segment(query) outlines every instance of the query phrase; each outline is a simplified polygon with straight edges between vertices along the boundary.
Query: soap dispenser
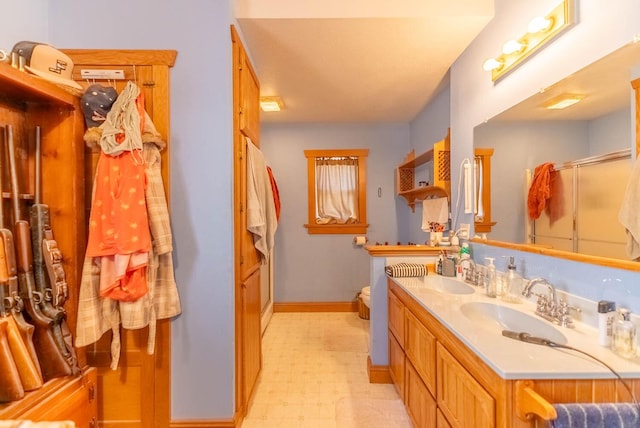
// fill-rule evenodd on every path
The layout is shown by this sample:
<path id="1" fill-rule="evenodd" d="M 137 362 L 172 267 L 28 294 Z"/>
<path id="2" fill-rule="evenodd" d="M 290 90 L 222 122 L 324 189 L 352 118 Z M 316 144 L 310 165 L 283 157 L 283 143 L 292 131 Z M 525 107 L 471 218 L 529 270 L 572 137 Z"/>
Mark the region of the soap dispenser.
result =
<path id="1" fill-rule="evenodd" d="M 495 259 L 490 257 L 484 257 L 489 263 L 487 267 L 485 280 L 486 294 L 489 297 L 496 298 L 497 294 L 496 273 L 495 266 L 493 263 Z"/>
<path id="2" fill-rule="evenodd" d="M 516 270 L 516 264 L 515 266 L 514 256 L 510 256 L 504 285 L 505 288 L 502 296 L 502 300 L 511 303 L 522 303 L 522 296 L 521 292 L 522 284 L 522 279 L 518 274 Z"/>
<path id="3" fill-rule="evenodd" d="M 617 354 L 624 358 L 634 358 L 636 355 L 637 344 L 636 329 L 635 325 L 630 320 L 630 312 L 626 309 L 622 308 L 618 310 L 618 320 L 613 324 L 612 341 L 612 350 Z"/>

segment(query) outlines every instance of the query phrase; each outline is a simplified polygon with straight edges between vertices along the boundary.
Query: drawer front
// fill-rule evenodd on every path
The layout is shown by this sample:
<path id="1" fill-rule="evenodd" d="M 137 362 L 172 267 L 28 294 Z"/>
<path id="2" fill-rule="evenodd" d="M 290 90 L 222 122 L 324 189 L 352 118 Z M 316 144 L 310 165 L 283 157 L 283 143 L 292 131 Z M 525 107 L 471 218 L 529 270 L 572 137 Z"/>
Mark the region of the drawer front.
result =
<path id="1" fill-rule="evenodd" d="M 407 357 L 413 365 L 432 395 L 436 396 L 436 338 L 409 310 L 405 310 L 406 325 L 405 350 Z"/>
<path id="2" fill-rule="evenodd" d="M 437 404 L 452 427 L 476 428 L 477 427 L 490 428 L 495 426 L 495 400 L 439 342 L 437 348 L 437 368 L 438 372 L 437 387 Z"/>
<path id="3" fill-rule="evenodd" d="M 408 359 L 406 362 L 406 399 L 405 401 L 408 414 L 415 428 L 432 428 L 436 426 L 436 411 L 437 407 L 436 402 L 414 367 Z"/>
<path id="4" fill-rule="evenodd" d="M 390 376 L 397 391 L 404 403 L 405 394 L 404 396 L 405 388 L 405 353 L 396 339 L 393 334 L 389 333 L 389 370 Z"/>
<path id="5" fill-rule="evenodd" d="M 404 349 L 405 318 L 404 314 L 405 310 L 404 304 L 398 299 L 394 293 L 389 291 L 388 294 L 388 321 L 389 329 L 393 334 L 402 348 Z"/>

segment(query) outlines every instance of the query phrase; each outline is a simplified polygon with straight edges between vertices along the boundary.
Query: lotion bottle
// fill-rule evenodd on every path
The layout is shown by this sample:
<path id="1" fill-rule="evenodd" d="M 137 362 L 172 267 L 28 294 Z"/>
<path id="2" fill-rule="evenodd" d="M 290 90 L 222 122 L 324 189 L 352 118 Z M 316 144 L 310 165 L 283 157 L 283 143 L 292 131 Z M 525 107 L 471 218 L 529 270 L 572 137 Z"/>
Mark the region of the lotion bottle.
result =
<path id="1" fill-rule="evenodd" d="M 486 270 L 485 284 L 486 290 L 486 296 L 494 298 L 498 295 L 497 294 L 496 273 L 495 266 L 493 263 L 495 259 L 490 257 L 485 258 L 489 263 Z"/>
<path id="2" fill-rule="evenodd" d="M 622 308 L 618 310 L 618 320 L 613 324 L 612 343 L 612 350 L 621 357 L 631 359 L 636 356 L 637 343 L 636 328 L 634 324 L 630 320 L 630 312 L 626 309 Z"/>
<path id="3" fill-rule="evenodd" d="M 613 325 L 616 320 L 615 302 L 607 301 L 602 300 L 598 302 L 598 343 L 600 346 L 609 347 L 611 346 L 611 342 Z"/>

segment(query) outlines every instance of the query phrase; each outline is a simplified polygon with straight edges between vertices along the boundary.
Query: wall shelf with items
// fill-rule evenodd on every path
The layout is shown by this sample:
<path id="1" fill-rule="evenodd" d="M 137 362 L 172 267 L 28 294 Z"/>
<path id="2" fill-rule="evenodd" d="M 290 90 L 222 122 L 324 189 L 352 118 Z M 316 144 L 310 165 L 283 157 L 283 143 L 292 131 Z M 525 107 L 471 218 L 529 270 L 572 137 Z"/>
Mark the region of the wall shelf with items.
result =
<path id="1" fill-rule="evenodd" d="M 417 156 L 416 157 L 413 151 L 409 153 L 402 164 L 397 167 L 397 195 L 404 197 L 414 213 L 415 211 L 415 203 L 431 197 L 449 197 L 450 193 L 450 136 L 448 131 L 444 139 L 438 142 L 434 143 L 433 148 Z M 428 181 L 428 185 L 419 186 L 420 179 L 416 184 L 416 168 L 433 161 L 433 175 L 432 179 Z"/>

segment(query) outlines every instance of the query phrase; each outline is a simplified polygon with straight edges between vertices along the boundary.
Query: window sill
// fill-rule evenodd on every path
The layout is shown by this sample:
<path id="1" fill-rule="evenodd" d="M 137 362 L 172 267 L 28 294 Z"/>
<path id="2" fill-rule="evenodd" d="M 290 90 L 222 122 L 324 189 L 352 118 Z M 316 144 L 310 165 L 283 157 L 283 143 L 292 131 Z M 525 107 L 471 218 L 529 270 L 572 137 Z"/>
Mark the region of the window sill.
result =
<path id="1" fill-rule="evenodd" d="M 361 234 L 366 233 L 368 224 L 358 223 L 351 224 L 328 224 L 324 225 L 312 224 L 305 224 L 304 227 L 307 228 L 308 234 Z"/>

